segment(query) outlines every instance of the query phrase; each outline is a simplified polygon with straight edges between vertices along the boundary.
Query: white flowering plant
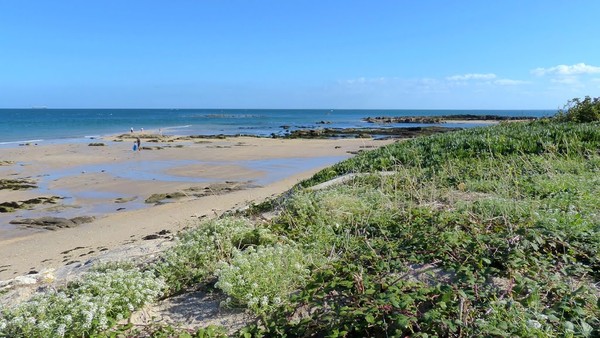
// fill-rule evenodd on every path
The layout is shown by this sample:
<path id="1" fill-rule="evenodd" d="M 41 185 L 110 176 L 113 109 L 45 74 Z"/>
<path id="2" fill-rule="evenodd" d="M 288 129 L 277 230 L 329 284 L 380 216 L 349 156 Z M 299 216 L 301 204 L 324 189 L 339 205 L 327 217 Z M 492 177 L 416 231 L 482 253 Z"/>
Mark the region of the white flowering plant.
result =
<path id="1" fill-rule="evenodd" d="M 167 292 L 176 292 L 194 283 L 199 282 L 212 275 L 218 262 L 222 260 L 230 260 L 234 248 L 243 248 L 250 245 L 266 244 L 275 242 L 276 238 L 269 230 L 262 228 L 256 228 L 248 219 L 227 217 L 206 222 L 191 230 L 181 234 L 176 245 L 164 254 L 161 260 L 156 264 L 155 269 L 165 280 L 167 284 Z"/>
<path id="2" fill-rule="evenodd" d="M 69 285 L 64 289 L 41 294 L 13 308 L 3 310 L 0 316 L 0 337 L 74 337 L 87 336 L 93 333 L 108 329 L 124 318 L 128 318 L 131 312 L 161 296 L 164 282 L 149 271 L 143 272 L 134 268 L 125 270 L 121 269 L 91 272 L 83 276 L 81 280 Z"/>
<path id="3" fill-rule="evenodd" d="M 216 272 L 219 281 L 214 285 L 230 297 L 222 305 L 229 306 L 246 306 L 256 314 L 266 314 L 287 302 L 290 293 L 302 287 L 310 275 L 311 257 L 294 246 L 287 244 L 276 244 L 272 246 L 250 247 L 243 251 L 237 249 L 233 250 L 233 259 L 229 262 L 221 261 Z"/>

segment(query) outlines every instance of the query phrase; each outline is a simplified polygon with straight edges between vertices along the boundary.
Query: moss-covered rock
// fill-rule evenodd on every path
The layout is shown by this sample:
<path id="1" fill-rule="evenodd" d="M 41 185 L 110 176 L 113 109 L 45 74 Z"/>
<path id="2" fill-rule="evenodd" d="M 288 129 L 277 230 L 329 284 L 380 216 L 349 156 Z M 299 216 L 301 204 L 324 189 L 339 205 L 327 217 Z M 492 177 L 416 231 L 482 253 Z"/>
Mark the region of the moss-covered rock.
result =
<path id="1" fill-rule="evenodd" d="M 0 179 L 0 190 L 25 190 L 30 189 L 37 188 L 37 186 L 35 182 L 31 180 L 27 179 Z"/>

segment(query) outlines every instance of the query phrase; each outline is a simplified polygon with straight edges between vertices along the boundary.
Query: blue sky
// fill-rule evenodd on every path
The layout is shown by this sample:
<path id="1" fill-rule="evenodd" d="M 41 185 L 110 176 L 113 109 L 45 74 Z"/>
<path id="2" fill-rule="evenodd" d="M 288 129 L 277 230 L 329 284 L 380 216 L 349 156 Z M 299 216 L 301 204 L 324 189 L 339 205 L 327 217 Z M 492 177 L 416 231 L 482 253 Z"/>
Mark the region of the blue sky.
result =
<path id="1" fill-rule="evenodd" d="M 600 27 L 597 23 L 600 0 L 559 1 L 555 0 L 391 1 L 288 1 L 284 0 L 208 1 L 66 0 L 56 1 L 0 0 L 0 107 L 101 108 L 339 108 L 385 109 L 555 109 L 573 97 L 600 96 Z"/>

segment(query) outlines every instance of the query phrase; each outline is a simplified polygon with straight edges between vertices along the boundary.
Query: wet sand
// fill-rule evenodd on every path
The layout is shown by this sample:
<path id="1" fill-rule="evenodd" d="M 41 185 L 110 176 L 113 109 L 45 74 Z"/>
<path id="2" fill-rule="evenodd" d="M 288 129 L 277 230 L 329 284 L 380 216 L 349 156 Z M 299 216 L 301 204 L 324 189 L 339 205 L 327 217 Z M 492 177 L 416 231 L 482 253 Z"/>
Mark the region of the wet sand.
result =
<path id="1" fill-rule="evenodd" d="M 34 182 L 38 188 L 23 190 L 0 190 L 0 202 L 22 201 L 44 196 L 57 196 L 59 202 L 34 205 L 32 209 L 0 213 L 0 280 L 10 279 L 28 272 L 60 267 L 66 264 L 80 264 L 97 255 L 123 246 L 142 242 L 142 238 L 164 230 L 174 234 L 201 218 L 218 215 L 227 210 L 242 208 L 251 203 L 257 203 L 286 191 L 301 180 L 308 178 L 317 171 L 351 156 L 359 150 L 377 147 L 394 142 L 390 140 L 350 139 L 326 140 L 278 139 L 243 137 L 220 139 L 195 139 L 171 142 L 166 139 L 155 143 L 143 137 L 142 146 L 152 150 L 132 151 L 133 141 L 128 139 L 116 143 L 112 137 L 85 143 L 22 146 L 0 149 L 0 157 L 4 162 L 0 167 L 0 177 L 7 179 L 27 178 Z M 14 219 L 37 218 L 45 216 L 67 218 L 86 216 L 96 217 L 92 222 L 53 231 L 8 223 Z M 173 194 L 178 193 L 177 198 L 166 198 L 158 202 L 146 203 L 147 199 L 156 194 Z M 91 142 L 104 144 L 104 146 L 88 146 Z"/>

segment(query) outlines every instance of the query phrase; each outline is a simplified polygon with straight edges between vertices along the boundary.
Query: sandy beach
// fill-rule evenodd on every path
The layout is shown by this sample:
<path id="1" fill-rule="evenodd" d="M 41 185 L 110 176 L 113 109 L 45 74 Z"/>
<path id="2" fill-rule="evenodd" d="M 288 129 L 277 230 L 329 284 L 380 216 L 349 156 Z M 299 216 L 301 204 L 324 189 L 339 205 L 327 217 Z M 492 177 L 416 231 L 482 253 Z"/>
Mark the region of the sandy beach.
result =
<path id="1" fill-rule="evenodd" d="M 172 137 L 159 140 L 141 138 L 142 151 L 132 151 L 133 139 L 109 137 L 84 143 L 37 145 L 33 144 L 0 149 L 0 178 L 12 180 L 24 179 L 35 184 L 36 188 L 18 190 L 0 189 L 0 203 L 37 201 L 23 209 L 0 213 L 0 280 L 6 280 L 35 271 L 60 267 L 69 264 L 80 264 L 96 256 L 126 245 L 141 243 L 146 236 L 162 233 L 174 234 L 201 218 L 219 215 L 228 210 L 235 210 L 279 194 L 323 168 L 351 156 L 362 149 L 374 148 L 393 142 L 389 140 L 351 139 L 321 140 L 279 139 L 244 137 L 176 140 Z M 16 220 L 37 219 L 41 217 L 65 218 L 89 217 L 91 221 L 69 227 L 50 228 L 28 224 L 10 224 Z M 53 197 L 52 201 L 39 202 L 39 197 Z M 88 143 L 102 143 L 93 146 Z"/>

